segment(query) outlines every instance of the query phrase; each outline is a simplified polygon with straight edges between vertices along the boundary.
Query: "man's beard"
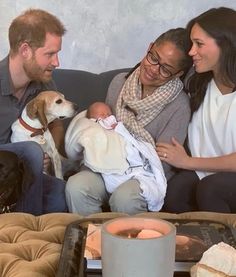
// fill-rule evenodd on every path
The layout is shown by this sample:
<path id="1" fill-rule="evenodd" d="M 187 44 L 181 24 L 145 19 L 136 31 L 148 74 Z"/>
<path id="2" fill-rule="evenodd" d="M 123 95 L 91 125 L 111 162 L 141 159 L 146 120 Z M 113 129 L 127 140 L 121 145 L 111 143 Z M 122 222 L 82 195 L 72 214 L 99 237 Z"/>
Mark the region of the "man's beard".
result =
<path id="1" fill-rule="evenodd" d="M 30 61 L 26 61 L 23 65 L 24 70 L 26 74 L 31 81 L 34 81 L 46 83 L 50 81 L 52 79 L 52 75 L 46 75 L 44 70 L 40 67 L 36 61 L 35 57 L 33 56 Z"/>

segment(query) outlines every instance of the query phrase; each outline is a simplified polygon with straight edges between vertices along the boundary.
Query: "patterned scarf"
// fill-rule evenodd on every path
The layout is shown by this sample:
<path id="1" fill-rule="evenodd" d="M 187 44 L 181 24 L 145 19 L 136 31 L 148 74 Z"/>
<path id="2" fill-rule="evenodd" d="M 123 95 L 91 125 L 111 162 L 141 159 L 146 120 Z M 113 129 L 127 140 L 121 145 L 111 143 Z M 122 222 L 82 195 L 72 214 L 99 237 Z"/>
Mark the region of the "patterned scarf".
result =
<path id="1" fill-rule="evenodd" d="M 154 119 L 164 109 L 166 105 L 173 101 L 178 95 L 182 91 L 183 85 L 179 78 L 176 78 L 167 82 L 167 83 L 161 86 L 156 88 L 153 94 L 141 100 L 142 94 L 142 88 L 141 84 L 139 80 L 140 72 L 140 67 L 138 67 L 129 77 L 124 84 L 120 94 L 117 101 L 116 110 L 116 116 L 118 120 L 123 122 L 127 129 L 138 139 L 140 139 L 150 143 L 155 147 L 155 143 L 154 140 L 148 131 L 143 128 Z"/>

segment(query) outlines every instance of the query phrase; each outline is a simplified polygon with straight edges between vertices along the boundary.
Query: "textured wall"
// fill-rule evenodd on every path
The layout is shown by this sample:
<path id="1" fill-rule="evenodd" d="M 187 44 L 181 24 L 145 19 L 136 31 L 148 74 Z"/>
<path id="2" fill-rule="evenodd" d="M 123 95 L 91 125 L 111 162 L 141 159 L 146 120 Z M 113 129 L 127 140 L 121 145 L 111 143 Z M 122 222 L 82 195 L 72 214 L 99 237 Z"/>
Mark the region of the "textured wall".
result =
<path id="1" fill-rule="evenodd" d="M 62 51 L 60 53 L 60 67 L 65 68 L 81 69 L 96 72 L 100 72 L 111 69 L 126 67 L 130 67 L 137 63 L 143 56 L 150 42 L 167 29 L 177 27 L 184 27 L 190 19 L 205 10 L 212 7 L 227 6 L 236 9 L 236 0 L 16 0 L 0 0 L 0 60 L 7 54 L 9 49 L 8 42 L 8 28 L 11 20 L 27 8 L 41 8 L 53 13 L 60 18 L 65 25 L 68 31 L 64 38 Z"/>

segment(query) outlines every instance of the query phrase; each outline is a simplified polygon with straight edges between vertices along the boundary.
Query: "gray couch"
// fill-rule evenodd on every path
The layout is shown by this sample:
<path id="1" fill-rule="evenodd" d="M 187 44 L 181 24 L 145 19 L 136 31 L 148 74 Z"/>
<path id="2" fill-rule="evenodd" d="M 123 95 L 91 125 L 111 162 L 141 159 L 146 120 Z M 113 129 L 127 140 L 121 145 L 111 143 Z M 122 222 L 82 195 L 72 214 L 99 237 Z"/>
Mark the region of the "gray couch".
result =
<path id="1" fill-rule="evenodd" d="M 118 69 L 104 72 L 97 74 L 85 71 L 79 70 L 60 69 L 56 69 L 53 74 L 53 78 L 56 83 L 58 90 L 64 94 L 67 99 L 77 103 L 79 107 L 79 111 L 86 109 L 90 104 L 96 101 L 104 101 L 106 96 L 107 90 L 110 83 L 114 76 L 121 72 L 127 72 L 130 70 L 127 68 L 123 69 Z"/>

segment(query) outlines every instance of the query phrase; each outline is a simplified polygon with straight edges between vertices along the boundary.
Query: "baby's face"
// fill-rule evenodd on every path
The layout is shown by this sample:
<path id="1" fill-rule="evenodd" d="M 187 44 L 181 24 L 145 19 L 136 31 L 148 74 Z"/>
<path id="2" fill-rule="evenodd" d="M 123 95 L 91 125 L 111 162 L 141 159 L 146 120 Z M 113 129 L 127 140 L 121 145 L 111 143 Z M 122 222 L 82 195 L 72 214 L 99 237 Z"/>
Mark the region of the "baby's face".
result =
<path id="1" fill-rule="evenodd" d="M 92 108 L 90 111 L 90 117 L 96 119 L 104 119 L 111 115 L 112 113 L 110 107 L 105 104 L 101 104 L 103 103 L 99 104 L 98 104 L 93 107 Z"/>

